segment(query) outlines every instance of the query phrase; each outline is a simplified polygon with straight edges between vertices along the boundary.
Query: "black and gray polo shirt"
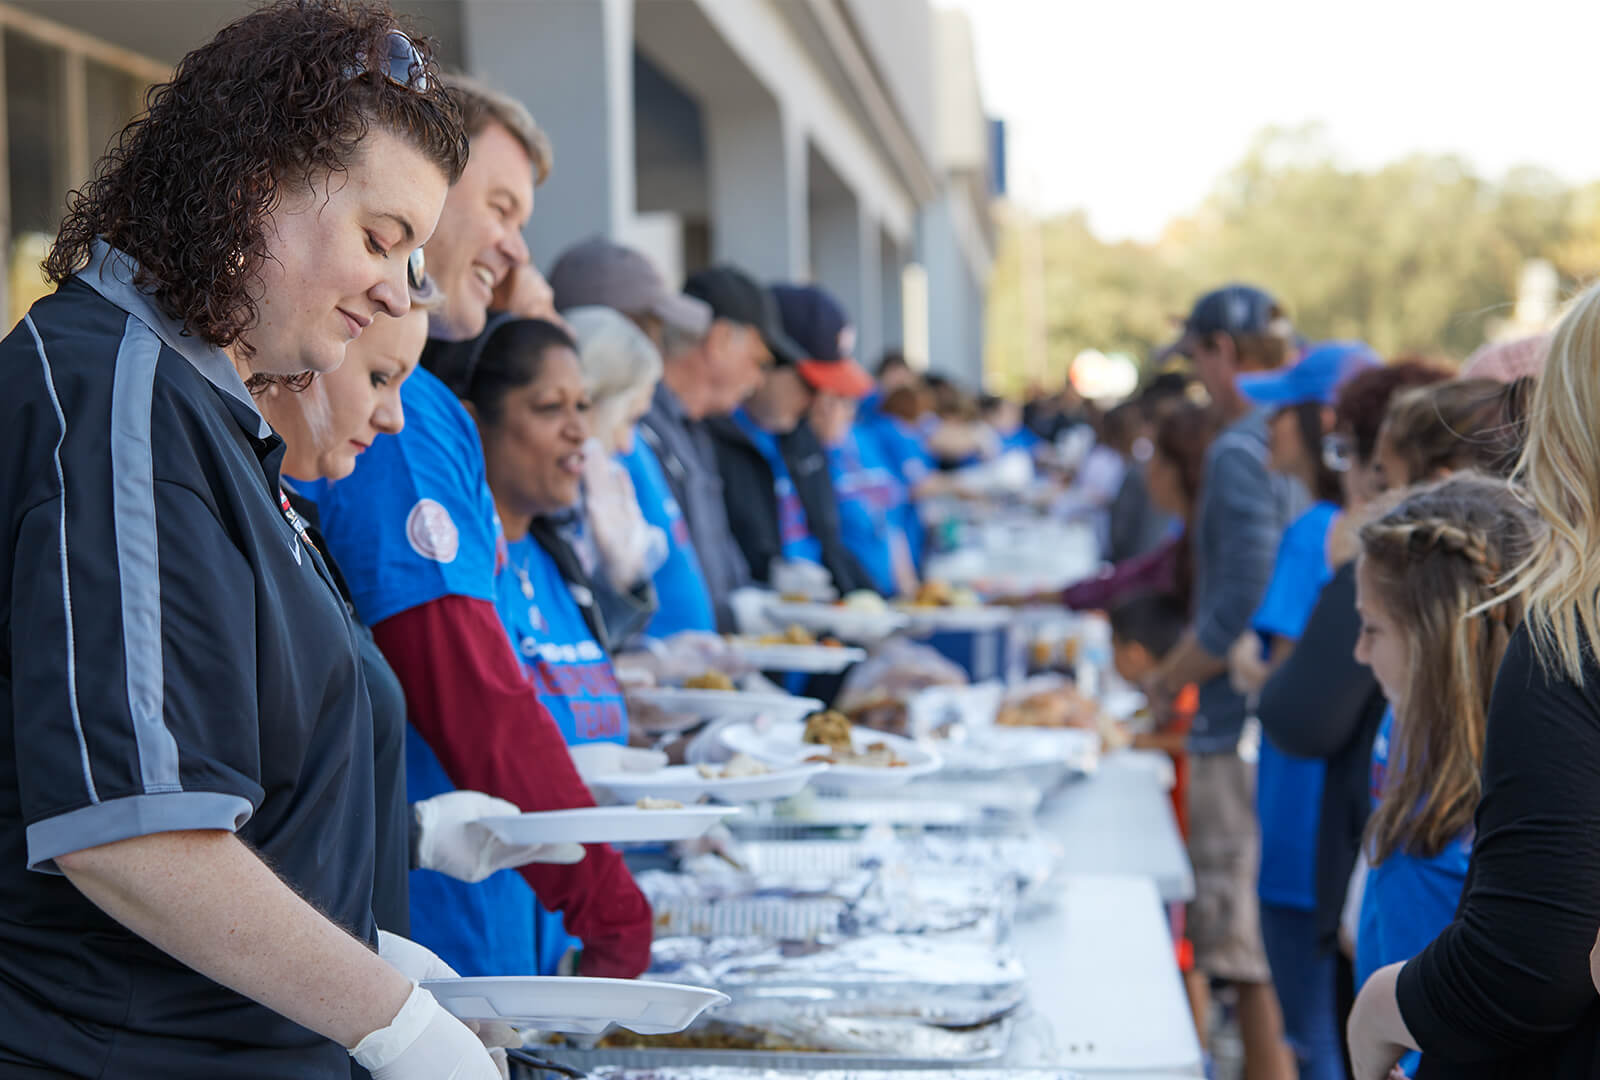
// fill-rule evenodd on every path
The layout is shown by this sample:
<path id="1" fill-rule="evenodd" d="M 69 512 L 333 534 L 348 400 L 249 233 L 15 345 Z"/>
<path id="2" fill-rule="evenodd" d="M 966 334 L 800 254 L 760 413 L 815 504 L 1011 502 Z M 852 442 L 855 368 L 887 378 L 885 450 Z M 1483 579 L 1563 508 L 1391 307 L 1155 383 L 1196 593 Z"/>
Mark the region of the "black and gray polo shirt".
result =
<path id="1" fill-rule="evenodd" d="M 0 584 L 0 1075 L 192 1078 L 347 1078 L 350 1065 L 344 1049 L 186 968 L 106 917 L 53 868 L 58 855 L 163 830 L 233 830 L 297 891 L 338 923 L 371 941 L 374 814 L 371 718 L 355 632 L 324 563 L 281 498 L 278 477 L 283 451 L 226 356 L 179 329 L 132 285 L 132 260 L 101 245 L 88 269 L 45 299 L 0 343 L 0 491 L 7 571 Z"/>

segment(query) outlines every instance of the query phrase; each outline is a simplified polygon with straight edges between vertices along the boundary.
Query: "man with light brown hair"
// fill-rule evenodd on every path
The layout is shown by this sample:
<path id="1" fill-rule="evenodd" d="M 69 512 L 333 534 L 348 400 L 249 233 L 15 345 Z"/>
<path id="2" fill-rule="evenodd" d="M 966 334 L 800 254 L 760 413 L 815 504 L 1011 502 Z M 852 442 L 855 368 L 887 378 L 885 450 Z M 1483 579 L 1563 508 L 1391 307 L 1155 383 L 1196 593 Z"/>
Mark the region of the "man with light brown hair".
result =
<path id="1" fill-rule="evenodd" d="M 532 212 L 535 185 L 549 173 L 549 143 L 523 105 L 474 81 L 456 76 L 448 84 L 463 115 L 471 153 L 460 180 L 450 189 L 438 227 L 427 245 L 427 266 L 445 294 L 419 367 L 401 389 L 406 425 L 399 434 L 379 436 L 361 456 L 354 474 L 318 495 L 324 537 L 344 571 L 358 610 L 403 686 L 407 707 L 407 787 L 414 800 L 453 790 L 480 790 L 531 812 L 593 806 L 593 801 L 555 724 L 509 637 L 494 604 L 502 545 L 477 428 L 458 398 L 471 388 L 476 349 L 449 347 L 482 334 L 498 290 L 516 295 L 518 276 L 531 268 L 522 232 Z M 581 943 L 577 974 L 606 977 L 635 977 L 648 966 L 653 927 L 650 909 L 615 849 L 595 844 L 577 865 L 530 865 L 469 885 L 434 874 L 413 874 L 411 893 L 412 933 L 464 975 L 556 974 L 569 932 Z"/>
<path id="2" fill-rule="evenodd" d="M 522 232 L 533 211 L 534 189 L 548 177 L 554 159 L 549 141 L 523 104 L 470 77 L 455 74 L 445 81 L 462 114 L 471 152 L 466 169 L 450 192 L 440 223 L 426 247 L 427 271 L 443 292 L 442 306 L 431 315 L 430 335 L 447 341 L 472 338 L 484 328 L 487 310 L 515 288 L 520 277 L 530 270 L 529 251 Z"/>

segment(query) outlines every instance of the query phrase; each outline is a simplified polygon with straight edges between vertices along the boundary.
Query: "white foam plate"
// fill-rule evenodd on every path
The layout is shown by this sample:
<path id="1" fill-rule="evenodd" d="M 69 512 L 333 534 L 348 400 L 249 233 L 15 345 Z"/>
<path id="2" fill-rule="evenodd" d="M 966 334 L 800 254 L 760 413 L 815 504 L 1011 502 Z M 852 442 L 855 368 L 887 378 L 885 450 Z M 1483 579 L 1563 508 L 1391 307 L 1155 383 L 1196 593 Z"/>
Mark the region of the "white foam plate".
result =
<path id="1" fill-rule="evenodd" d="M 763 644 L 751 641 L 730 640 L 729 645 L 735 654 L 759 670 L 789 672 L 808 674 L 834 674 L 866 659 L 867 653 L 861 648 L 839 646 L 780 644 Z"/>
<path id="2" fill-rule="evenodd" d="M 779 625 L 795 624 L 815 634 L 831 634 L 847 640 L 871 643 L 881 640 L 906 627 L 909 621 L 905 615 L 895 611 L 867 611 L 835 604 L 781 602 L 770 603 L 766 609 L 767 617 Z"/>
<path id="3" fill-rule="evenodd" d="M 770 717 L 776 719 L 802 718 L 821 708 L 823 703 L 815 699 L 784 694 L 699 689 L 651 688 L 632 691 L 629 696 L 670 714 L 706 719 Z"/>
<path id="4" fill-rule="evenodd" d="M 478 821 L 505 842 L 513 844 L 578 843 L 650 843 L 694 838 L 703 834 L 720 821 L 740 812 L 736 807 L 687 806 L 680 809 L 644 810 L 634 806 L 611 806 L 524 813 L 520 815 L 482 818 Z"/>
<path id="5" fill-rule="evenodd" d="M 585 977 L 515 976 L 511 977 L 473 977 L 427 980 L 422 983 L 446 1010 L 462 1020 L 495 1021 L 553 1032 L 599 1035 L 615 1024 L 642 1034 L 664 1034 L 684 1030 L 707 1009 L 727 1004 L 732 999 L 716 990 L 664 982 Z"/>
<path id="6" fill-rule="evenodd" d="M 938 752 L 903 737 L 858 727 L 851 733 L 856 750 L 863 751 L 871 744 L 881 742 L 889 746 L 897 757 L 908 764 L 898 767 L 880 767 L 856 765 L 830 765 L 827 772 L 816 779 L 815 784 L 820 790 L 841 791 L 861 791 L 900 786 L 916 778 L 937 772 L 943 765 Z M 801 721 L 784 721 L 764 724 L 742 723 L 729 725 L 720 732 L 721 741 L 730 750 L 742 752 L 772 765 L 793 765 L 814 754 L 825 752 L 827 748 L 801 742 L 805 724 Z"/>
<path id="7" fill-rule="evenodd" d="M 645 797 L 672 799 L 689 803 L 705 797 L 724 803 L 764 802 L 791 797 L 797 794 L 830 766 L 820 763 L 806 763 L 778 768 L 769 774 L 731 779 L 709 779 L 702 777 L 695 765 L 670 766 L 650 773 L 626 773 L 596 778 L 589 786 L 607 790 L 620 801 L 633 802 Z"/>

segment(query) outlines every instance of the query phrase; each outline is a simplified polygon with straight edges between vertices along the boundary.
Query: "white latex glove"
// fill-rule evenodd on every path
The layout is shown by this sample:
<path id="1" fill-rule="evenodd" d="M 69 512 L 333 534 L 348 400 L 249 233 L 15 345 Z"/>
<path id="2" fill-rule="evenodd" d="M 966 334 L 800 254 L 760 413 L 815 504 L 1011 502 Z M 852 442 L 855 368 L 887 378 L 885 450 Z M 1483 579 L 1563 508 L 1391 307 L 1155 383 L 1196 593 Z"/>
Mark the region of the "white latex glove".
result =
<path id="1" fill-rule="evenodd" d="M 381 958 L 414 982 L 459 977 L 456 971 L 429 949 L 407 938 L 379 929 L 378 951 Z M 488 1048 L 517 1047 L 522 1045 L 521 1038 L 510 1025 L 492 1021 L 466 1021 L 466 1026 L 477 1035 L 482 1043 Z"/>
<path id="2" fill-rule="evenodd" d="M 664 768 L 668 763 L 668 755 L 661 751 L 632 747 L 610 742 L 596 742 L 570 746 L 568 749 L 580 777 L 587 785 L 598 778 L 623 773 L 648 773 Z"/>
<path id="3" fill-rule="evenodd" d="M 664 532 L 645 521 L 630 476 L 624 467 L 609 455 L 596 438 L 586 441 L 583 471 L 585 497 L 584 510 L 607 579 L 619 590 L 628 590 L 650 577 L 664 562 L 668 553 L 668 543 Z"/>
<path id="4" fill-rule="evenodd" d="M 458 790 L 412 804 L 420 830 L 418 849 L 418 868 L 434 870 L 468 883 L 480 882 L 500 870 L 536 863 L 571 864 L 582 860 L 585 851 L 580 845 L 563 843 L 527 845 L 506 844 L 478 822 L 479 818 L 516 815 L 522 812 L 513 803 L 478 792 Z"/>
<path id="5" fill-rule="evenodd" d="M 352 1058 L 371 1073 L 373 1080 L 501 1080 L 501 1073 L 488 1050 L 466 1026 L 442 1008 L 430 993 L 420 987 L 415 988 L 390 1025 L 366 1035 L 350 1052 Z"/>

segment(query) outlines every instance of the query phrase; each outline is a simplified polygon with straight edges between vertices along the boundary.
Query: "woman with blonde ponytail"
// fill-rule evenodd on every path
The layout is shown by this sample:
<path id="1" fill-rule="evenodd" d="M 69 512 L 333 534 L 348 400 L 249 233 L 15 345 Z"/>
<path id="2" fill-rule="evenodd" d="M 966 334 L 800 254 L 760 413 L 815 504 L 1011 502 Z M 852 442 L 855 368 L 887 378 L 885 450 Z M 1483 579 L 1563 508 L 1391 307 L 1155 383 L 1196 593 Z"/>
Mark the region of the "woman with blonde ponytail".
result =
<path id="1" fill-rule="evenodd" d="M 1401 734 L 1391 755 L 1385 807 L 1373 821 L 1371 836 L 1381 852 L 1437 843 L 1466 822 L 1465 807 L 1476 799 L 1470 862 L 1455 919 L 1413 958 L 1379 968 L 1363 986 L 1349 1022 L 1350 1055 L 1357 1080 L 1382 1080 L 1408 1049 L 1424 1052 L 1418 1076 L 1584 1078 L 1600 1075 L 1600 1001 L 1586 960 L 1600 923 L 1600 665 L 1595 644 L 1600 622 L 1600 381 L 1600 287 L 1577 300 L 1558 328 L 1530 409 L 1526 447 L 1512 481 L 1536 516 L 1525 557 L 1498 562 L 1477 535 L 1445 536 L 1420 525 L 1403 544 L 1441 543 L 1461 549 L 1468 561 L 1482 561 L 1470 593 L 1483 595 L 1482 581 L 1498 575 L 1492 594 L 1468 612 L 1451 657 L 1405 656 L 1399 681 L 1408 688 L 1395 710 Z M 1458 718 L 1457 740 L 1431 740 L 1405 730 L 1411 705 L 1439 715 L 1456 714 L 1488 685 L 1480 670 L 1501 637 L 1507 637 L 1484 724 L 1482 762 L 1476 787 L 1459 761 L 1479 737 Z M 1419 606 L 1438 603 L 1421 581 L 1403 584 Z M 1398 531 L 1368 538 L 1379 546 L 1402 543 Z"/>

